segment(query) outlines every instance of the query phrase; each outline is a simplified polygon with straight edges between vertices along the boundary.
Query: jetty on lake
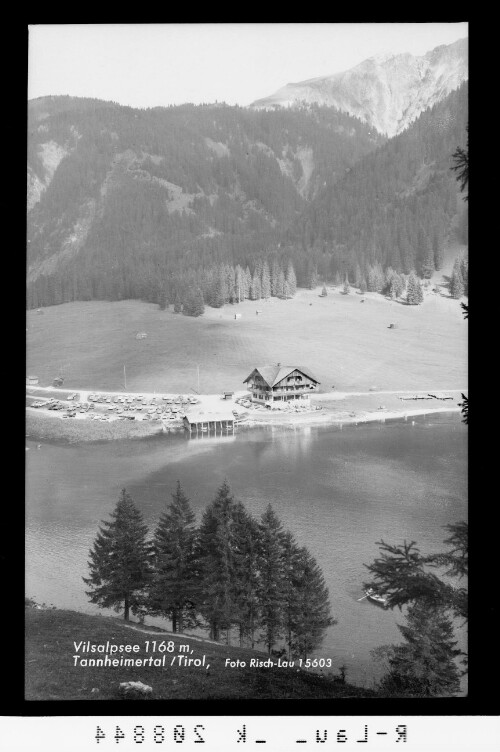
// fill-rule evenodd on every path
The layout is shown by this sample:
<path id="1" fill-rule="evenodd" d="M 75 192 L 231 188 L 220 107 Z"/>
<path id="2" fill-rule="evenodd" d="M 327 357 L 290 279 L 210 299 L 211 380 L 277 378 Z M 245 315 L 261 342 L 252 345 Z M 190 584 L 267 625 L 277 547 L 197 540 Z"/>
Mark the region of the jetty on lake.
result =
<path id="1" fill-rule="evenodd" d="M 191 433 L 233 431 L 235 426 L 235 417 L 230 409 L 222 408 L 214 412 L 202 411 L 194 411 L 185 414 L 183 418 L 184 425 Z"/>

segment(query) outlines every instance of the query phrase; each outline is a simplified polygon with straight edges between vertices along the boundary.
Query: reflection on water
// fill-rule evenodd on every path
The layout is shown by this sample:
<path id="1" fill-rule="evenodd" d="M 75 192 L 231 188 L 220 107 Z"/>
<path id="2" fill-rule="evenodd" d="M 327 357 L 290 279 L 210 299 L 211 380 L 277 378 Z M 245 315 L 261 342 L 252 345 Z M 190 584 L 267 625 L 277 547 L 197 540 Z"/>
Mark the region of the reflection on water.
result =
<path id="1" fill-rule="evenodd" d="M 236 434 L 233 432 L 223 432 L 212 430 L 191 432 L 190 437 L 190 441 L 200 441 L 207 440 L 211 442 L 215 442 L 219 444 L 224 443 L 233 443 L 236 439 Z"/>
<path id="2" fill-rule="evenodd" d="M 349 680 L 370 685 L 377 673 L 369 651 L 382 644 L 401 641 L 397 623 L 403 621 L 399 612 L 387 612 L 360 598 L 367 564 L 378 554 L 377 540 L 398 543 L 404 539 L 417 541 L 422 551 L 440 550 L 446 534 L 442 526 L 467 518 L 466 493 L 467 432 L 457 415 L 443 415 L 411 422 L 390 422 L 354 426 L 285 428 L 267 427 L 235 431 L 234 435 L 203 436 L 191 439 L 185 434 L 165 435 L 148 439 L 77 446 L 28 443 L 27 462 L 26 567 L 27 594 L 38 600 L 93 613 L 98 609 L 87 602 L 81 577 L 87 574 L 87 560 L 100 520 L 108 518 L 124 486 L 131 493 L 152 529 L 179 480 L 190 499 L 198 520 L 224 478 L 253 515 L 260 516 L 269 502 L 300 544 L 307 546 L 323 569 L 337 626 L 330 629 L 318 655 L 333 658 L 335 666 L 347 663 Z"/>

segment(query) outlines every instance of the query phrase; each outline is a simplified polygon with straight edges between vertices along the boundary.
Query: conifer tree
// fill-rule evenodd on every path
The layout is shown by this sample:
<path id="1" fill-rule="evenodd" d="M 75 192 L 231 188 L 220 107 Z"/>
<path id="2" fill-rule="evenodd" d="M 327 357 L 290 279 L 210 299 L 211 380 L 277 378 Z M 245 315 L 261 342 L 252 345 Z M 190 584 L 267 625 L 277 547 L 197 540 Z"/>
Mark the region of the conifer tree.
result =
<path id="1" fill-rule="evenodd" d="M 358 288 L 360 288 L 362 277 L 361 269 L 359 263 L 356 263 L 354 271 L 354 286 Z"/>
<path id="2" fill-rule="evenodd" d="M 308 258 L 306 268 L 306 285 L 308 289 L 313 289 L 317 286 L 318 282 L 317 268 L 314 264 L 311 259 Z"/>
<path id="3" fill-rule="evenodd" d="M 384 274 L 381 266 L 378 262 L 372 266 L 368 266 L 368 271 L 367 286 L 369 291 L 374 292 L 378 292 L 382 291 L 384 284 Z"/>
<path id="4" fill-rule="evenodd" d="M 316 561 L 306 548 L 302 546 L 297 553 L 295 564 L 295 580 L 294 584 L 295 600 L 294 612 L 292 618 L 292 643 L 291 648 L 292 654 L 306 659 L 312 651 L 320 646 L 326 629 L 337 622 L 330 616 L 330 604 L 328 598 L 328 592 L 323 575 Z"/>
<path id="5" fill-rule="evenodd" d="M 296 293 L 297 288 L 297 284 L 296 275 L 292 263 L 290 262 L 287 269 L 286 276 L 286 281 L 288 285 L 289 297 L 294 297 Z"/>
<path id="6" fill-rule="evenodd" d="M 454 264 L 450 282 L 450 291 L 451 295 L 455 298 L 459 298 L 463 296 L 465 290 L 464 281 L 462 275 L 462 270 L 460 260 L 457 258 Z"/>
<path id="7" fill-rule="evenodd" d="M 389 288 L 389 294 L 391 298 L 395 299 L 402 296 L 405 289 L 405 285 L 404 280 L 402 276 L 394 272 L 391 278 Z"/>
<path id="8" fill-rule="evenodd" d="M 466 148 L 458 147 L 456 149 L 452 156 L 455 163 L 452 169 L 457 172 L 457 179 L 460 183 L 460 190 L 463 192 L 468 186 L 469 159 L 468 148 L 468 124 L 467 127 L 467 137 Z M 466 202 L 468 199 L 468 194 L 465 198 Z"/>
<path id="9" fill-rule="evenodd" d="M 240 645 L 242 645 L 245 638 L 249 637 L 251 648 L 255 646 L 255 632 L 258 622 L 258 597 L 259 579 L 258 564 L 259 542 L 259 531 L 258 524 L 246 511 L 241 502 L 236 502 L 233 513 L 233 546 L 234 568 L 233 595 L 236 608 L 236 615 L 235 620 L 239 627 Z"/>
<path id="10" fill-rule="evenodd" d="M 282 557 L 283 575 L 283 611 L 284 633 L 285 642 L 287 646 L 289 660 L 292 656 L 294 647 L 294 632 L 299 616 L 299 608 L 297 596 L 298 580 L 299 547 L 290 531 L 286 531 L 283 535 Z"/>
<path id="11" fill-rule="evenodd" d="M 244 289 L 245 298 L 248 299 L 250 298 L 250 294 L 252 281 L 252 276 L 249 267 L 247 266 L 245 270 L 245 274 L 244 278 L 245 282 L 245 291 Z"/>
<path id="12" fill-rule="evenodd" d="M 395 300 L 397 296 L 396 291 L 397 290 L 396 275 L 394 274 L 391 278 L 388 283 L 387 289 L 387 293 L 391 299 Z"/>
<path id="13" fill-rule="evenodd" d="M 271 295 L 277 297 L 278 295 L 278 280 L 280 269 L 279 263 L 275 258 L 272 263 L 271 270 Z"/>
<path id="14" fill-rule="evenodd" d="M 262 298 L 261 289 L 261 284 L 260 279 L 256 271 L 252 279 L 250 291 L 250 300 L 258 300 Z"/>
<path id="15" fill-rule="evenodd" d="M 423 279 L 430 279 L 435 269 L 434 258 L 434 252 L 431 246 L 429 246 L 421 267 L 421 274 Z"/>
<path id="16" fill-rule="evenodd" d="M 414 541 L 392 546 L 382 541 L 378 542 L 382 555 L 370 565 L 365 565 L 373 577 L 373 581 L 365 583 L 365 587 L 373 587 L 376 591 L 384 593 L 389 608 L 401 607 L 415 602 L 424 603 L 430 611 L 441 607 L 450 608 L 460 619 L 468 620 L 466 588 L 455 586 L 450 580 L 444 580 L 433 571 L 443 567 L 447 568 L 444 573 L 448 577 L 464 578 L 468 573 L 468 526 L 466 522 L 460 522 L 453 525 L 447 525 L 446 529 L 452 534 L 444 541 L 449 550 L 423 556 Z"/>
<path id="17" fill-rule="evenodd" d="M 111 521 L 102 521 L 99 531 L 89 555 L 90 576 L 82 579 L 91 588 L 86 592 L 91 602 L 103 608 L 113 607 L 117 611 L 123 608 L 125 621 L 129 621 L 130 611 L 134 614 L 141 612 L 146 602 L 146 591 L 151 579 L 151 547 L 147 540 L 148 531 L 141 514 L 130 496 L 124 489 L 111 516 Z"/>
<path id="18" fill-rule="evenodd" d="M 198 559 L 200 574 L 200 593 L 199 610 L 210 626 L 210 639 L 219 640 L 221 630 L 228 629 L 236 619 L 238 610 L 235 600 L 234 581 L 235 562 L 234 557 L 233 522 L 235 503 L 228 484 L 224 481 L 215 498 L 204 512 L 198 536 L 199 545 L 198 552 Z"/>
<path id="19" fill-rule="evenodd" d="M 158 298 L 158 303 L 160 310 L 165 310 L 167 306 L 168 302 L 167 294 L 165 289 L 163 288 L 162 288 L 159 293 Z"/>
<path id="20" fill-rule="evenodd" d="M 198 316 L 203 314 L 205 310 L 204 300 L 202 290 L 198 287 L 194 295 L 193 308 L 193 315 Z"/>
<path id="21" fill-rule="evenodd" d="M 283 270 L 280 268 L 278 273 L 276 285 L 276 293 L 277 297 L 284 298 L 285 296 L 285 276 Z"/>
<path id="22" fill-rule="evenodd" d="M 427 234 L 421 227 L 418 233 L 418 262 L 419 272 L 424 279 L 428 279 L 431 277 L 434 270 L 434 250 Z"/>
<path id="23" fill-rule="evenodd" d="M 421 285 L 418 279 L 412 271 L 409 276 L 407 286 L 407 300 L 408 304 L 413 305 L 417 305 L 423 302 L 423 293 Z"/>
<path id="24" fill-rule="evenodd" d="M 267 261 L 265 261 L 262 268 L 261 281 L 261 294 L 262 298 L 267 299 L 271 296 L 271 279 L 269 267 Z"/>
<path id="25" fill-rule="evenodd" d="M 468 274 L 469 264 L 467 256 L 463 255 L 460 259 L 460 271 L 462 276 L 464 287 L 464 295 L 468 296 Z"/>
<path id="26" fill-rule="evenodd" d="M 214 292 L 211 303 L 212 307 L 219 308 L 223 306 L 227 301 L 227 283 L 225 274 L 224 270 L 220 269 L 218 273 L 215 281 Z"/>
<path id="27" fill-rule="evenodd" d="M 205 309 L 204 303 L 203 294 L 200 288 L 194 290 L 190 289 L 186 293 L 183 304 L 183 314 L 189 316 L 197 317 L 203 314 Z"/>
<path id="28" fill-rule="evenodd" d="M 283 635 L 284 617 L 284 605 L 285 599 L 283 573 L 283 530 L 282 525 L 269 504 L 259 523 L 260 536 L 259 555 L 259 569 L 260 575 L 259 594 L 260 625 L 262 629 L 262 637 L 269 653 L 278 639 Z"/>
<path id="29" fill-rule="evenodd" d="M 226 302 L 232 303 L 237 302 L 238 298 L 237 296 L 235 271 L 233 267 L 227 264 L 225 271 L 226 283 Z"/>
<path id="30" fill-rule="evenodd" d="M 444 608 L 430 609 L 426 603 L 416 602 L 408 610 L 406 625 L 397 625 L 406 641 L 401 645 L 385 646 L 374 651 L 376 657 L 385 657 L 389 666 L 389 672 L 382 680 L 379 686 L 379 691 L 388 696 L 433 697 L 440 696 L 453 696 L 459 690 L 459 672 L 454 660 L 461 653 L 456 648 L 456 642 L 453 638 L 453 626 Z"/>
<path id="31" fill-rule="evenodd" d="M 463 423 L 468 424 L 468 397 L 462 393 L 461 395 L 463 400 L 461 403 L 457 403 L 460 408 L 461 406 L 462 421 Z"/>
<path id="32" fill-rule="evenodd" d="M 246 284 L 245 273 L 241 266 L 238 264 L 235 270 L 235 302 L 241 302 L 245 299 L 246 295 Z"/>
<path id="33" fill-rule="evenodd" d="M 400 254 L 402 263 L 403 271 L 406 274 L 410 273 L 415 263 L 415 255 L 412 246 L 408 237 L 407 233 L 401 236 L 400 247 Z"/>
<path id="34" fill-rule="evenodd" d="M 153 557 L 154 575 L 149 592 L 148 609 L 150 613 L 165 615 L 171 619 L 173 632 L 182 632 L 185 626 L 193 626 L 197 624 L 195 607 L 199 592 L 198 575 L 196 561 L 196 539 L 195 516 L 179 482 L 177 482 L 176 490 L 166 511 L 162 513 L 153 539 Z"/>
<path id="35" fill-rule="evenodd" d="M 262 258 L 257 258 L 254 269 L 254 274 L 256 274 L 259 280 L 260 281 L 262 277 L 263 265 L 264 263 Z"/>
<path id="36" fill-rule="evenodd" d="M 384 280 L 384 285 L 382 290 L 383 294 L 387 295 L 391 295 L 391 284 L 392 280 L 396 273 L 393 268 L 389 266 L 385 271 Z"/>
<path id="37" fill-rule="evenodd" d="M 441 270 L 444 262 L 444 255 L 443 244 L 439 232 L 436 230 L 434 233 L 433 242 L 434 266 L 436 270 Z"/>
<path id="38" fill-rule="evenodd" d="M 389 253 L 389 262 L 392 267 L 398 272 L 402 270 L 402 261 L 400 251 L 399 244 L 392 240 Z"/>

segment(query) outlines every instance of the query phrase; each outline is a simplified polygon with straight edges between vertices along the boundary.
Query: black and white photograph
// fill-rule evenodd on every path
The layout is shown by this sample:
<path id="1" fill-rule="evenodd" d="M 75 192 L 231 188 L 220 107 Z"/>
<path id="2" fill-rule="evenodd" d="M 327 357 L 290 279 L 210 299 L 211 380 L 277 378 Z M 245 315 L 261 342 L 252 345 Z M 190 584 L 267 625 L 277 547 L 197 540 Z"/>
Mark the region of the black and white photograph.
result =
<path id="1" fill-rule="evenodd" d="M 108 701 L 164 701 L 337 700 L 336 713 L 350 700 L 454 700 L 468 696 L 468 22 L 352 23 L 34 24 L 28 28 L 25 503 L 24 701 L 90 701 L 96 716 Z M 100 746 L 116 747 L 112 723 L 95 731 Z M 161 744 L 159 727 L 151 723 L 146 741 Z M 206 741 L 194 726 L 189 742 Z M 185 741 L 175 728 L 169 743 Z"/>

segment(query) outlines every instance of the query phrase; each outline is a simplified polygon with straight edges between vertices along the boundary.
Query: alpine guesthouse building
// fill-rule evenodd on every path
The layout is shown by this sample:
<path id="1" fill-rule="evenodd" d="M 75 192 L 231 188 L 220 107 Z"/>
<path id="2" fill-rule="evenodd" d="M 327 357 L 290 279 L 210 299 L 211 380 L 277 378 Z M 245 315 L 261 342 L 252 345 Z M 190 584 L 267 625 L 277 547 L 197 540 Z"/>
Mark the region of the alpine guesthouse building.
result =
<path id="1" fill-rule="evenodd" d="M 279 363 L 273 366 L 256 367 L 244 381 L 251 394 L 252 401 L 272 409 L 282 407 L 284 403 L 302 404 L 309 401 L 310 394 L 315 391 L 320 383 L 311 373 L 308 369 L 296 366 L 283 366 Z"/>

